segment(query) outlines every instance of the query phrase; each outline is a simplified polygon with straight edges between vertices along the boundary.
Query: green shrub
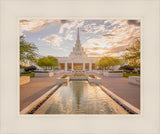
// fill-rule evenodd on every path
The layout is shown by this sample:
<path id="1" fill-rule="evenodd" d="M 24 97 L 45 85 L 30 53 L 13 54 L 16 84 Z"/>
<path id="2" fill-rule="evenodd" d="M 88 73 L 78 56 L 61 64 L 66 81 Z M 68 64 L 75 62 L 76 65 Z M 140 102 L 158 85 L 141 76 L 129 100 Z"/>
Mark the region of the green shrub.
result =
<path id="1" fill-rule="evenodd" d="M 140 76 L 140 74 L 133 74 L 127 73 L 123 73 L 123 77 L 129 78 L 127 77 L 131 76 Z"/>
<path id="2" fill-rule="evenodd" d="M 124 71 L 129 70 L 131 70 L 129 71 L 134 70 L 134 67 L 129 65 L 125 65 L 123 66 L 122 66 L 118 69 L 121 70 L 126 70 Z"/>
<path id="3" fill-rule="evenodd" d="M 97 78 L 93 75 L 89 75 L 89 77 L 93 78 Z"/>
<path id="4" fill-rule="evenodd" d="M 60 78 L 66 78 L 67 76 L 68 75 L 64 75 Z"/>
<path id="5" fill-rule="evenodd" d="M 30 78 L 36 77 L 35 76 L 35 74 L 33 73 L 29 73 L 27 74 L 22 74 L 19 76 L 30 76 Z"/>
<path id="6" fill-rule="evenodd" d="M 35 66 L 31 65 L 32 66 L 26 67 L 23 69 L 27 72 L 31 71 L 31 72 L 37 69 Z"/>

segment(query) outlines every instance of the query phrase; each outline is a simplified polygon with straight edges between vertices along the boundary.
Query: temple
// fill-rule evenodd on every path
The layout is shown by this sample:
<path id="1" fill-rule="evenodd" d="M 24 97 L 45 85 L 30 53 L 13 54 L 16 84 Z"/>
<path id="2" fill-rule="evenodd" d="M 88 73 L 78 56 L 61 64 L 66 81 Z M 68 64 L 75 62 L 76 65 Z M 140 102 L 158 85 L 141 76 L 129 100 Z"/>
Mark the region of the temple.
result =
<path id="1" fill-rule="evenodd" d="M 75 46 L 74 46 L 72 51 L 69 56 L 70 57 L 57 57 L 59 64 L 59 68 L 60 70 L 69 71 L 81 70 L 86 71 L 93 71 L 91 70 L 95 69 L 95 63 L 100 59 L 97 57 L 88 57 L 82 46 L 80 41 L 79 28 L 77 30 L 77 38 Z"/>

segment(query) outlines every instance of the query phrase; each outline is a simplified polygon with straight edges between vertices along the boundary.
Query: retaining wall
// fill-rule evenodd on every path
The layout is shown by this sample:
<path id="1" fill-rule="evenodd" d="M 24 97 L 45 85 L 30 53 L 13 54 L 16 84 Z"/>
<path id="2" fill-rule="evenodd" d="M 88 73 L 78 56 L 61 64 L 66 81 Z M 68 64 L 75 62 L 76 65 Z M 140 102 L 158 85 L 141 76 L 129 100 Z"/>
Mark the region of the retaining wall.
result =
<path id="1" fill-rule="evenodd" d="M 98 77 L 94 78 L 88 77 L 88 82 L 95 83 L 99 85 L 103 84 L 102 83 L 101 79 Z"/>
<path id="2" fill-rule="evenodd" d="M 81 76 L 79 77 L 77 76 L 73 77 L 75 76 L 71 76 L 70 79 L 71 80 L 87 80 L 88 78 L 84 76 L 85 77 Z"/>
<path id="3" fill-rule="evenodd" d="M 129 76 L 128 82 L 132 84 L 140 85 L 140 77 L 136 76 Z"/>
<path id="4" fill-rule="evenodd" d="M 68 77 L 66 78 L 57 78 L 56 80 L 56 84 L 60 84 L 67 83 L 69 82 L 69 78 Z"/>
<path id="5" fill-rule="evenodd" d="M 22 85 L 26 84 L 30 82 L 30 76 L 21 76 L 20 79 L 20 85 Z"/>
<path id="6" fill-rule="evenodd" d="M 123 73 L 105 73 L 104 77 L 105 76 L 110 77 L 123 77 Z"/>

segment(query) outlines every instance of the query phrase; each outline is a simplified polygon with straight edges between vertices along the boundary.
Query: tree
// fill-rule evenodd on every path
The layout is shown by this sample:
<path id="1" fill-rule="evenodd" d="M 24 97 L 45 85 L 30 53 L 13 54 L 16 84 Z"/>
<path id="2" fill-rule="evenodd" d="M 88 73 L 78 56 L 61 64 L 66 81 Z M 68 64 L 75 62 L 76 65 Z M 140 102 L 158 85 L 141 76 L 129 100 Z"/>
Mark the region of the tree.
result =
<path id="1" fill-rule="evenodd" d="M 25 42 L 24 36 L 20 36 L 20 60 L 21 64 L 26 64 L 28 61 L 35 62 L 38 56 L 38 51 L 37 53 L 38 49 L 35 44 L 27 42 L 26 40 Z"/>
<path id="2" fill-rule="evenodd" d="M 127 51 L 124 55 L 124 57 L 127 61 L 129 65 L 137 68 L 140 68 L 140 40 L 136 40 L 130 47 L 126 49 Z"/>
<path id="3" fill-rule="evenodd" d="M 56 58 L 52 56 L 46 56 L 48 57 L 43 57 L 38 59 L 37 61 L 37 65 L 44 68 L 49 69 L 47 68 L 54 69 L 55 66 L 58 66 L 58 62 L 57 58 Z"/>
<path id="4" fill-rule="evenodd" d="M 96 63 L 97 67 L 98 65 L 100 69 L 106 69 L 107 68 L 108 69 L 113 66 L 118 65 L 122 65 L 124 62 L 124 60 L 114 57 L 103 57 Z"/>

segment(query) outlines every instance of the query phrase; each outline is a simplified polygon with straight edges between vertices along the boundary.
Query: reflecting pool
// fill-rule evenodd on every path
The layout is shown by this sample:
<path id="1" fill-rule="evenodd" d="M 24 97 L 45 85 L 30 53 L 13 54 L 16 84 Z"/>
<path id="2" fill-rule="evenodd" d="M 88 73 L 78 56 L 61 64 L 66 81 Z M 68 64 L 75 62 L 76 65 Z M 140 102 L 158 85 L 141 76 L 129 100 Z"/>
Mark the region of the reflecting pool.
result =
<path id="1" fill-rule="evenodd" d="M 126 111 L 119 105 L 114 101 L 107 95 L 103 92 L 99 86 L 93 84 L 93 85 L 88 83 L 88 81 L 71 81 L 67 84 L 69 85 L 64 84 L 44 103 L 36 110 L 34 114 L 128 114 L 128 112 Z"/>

